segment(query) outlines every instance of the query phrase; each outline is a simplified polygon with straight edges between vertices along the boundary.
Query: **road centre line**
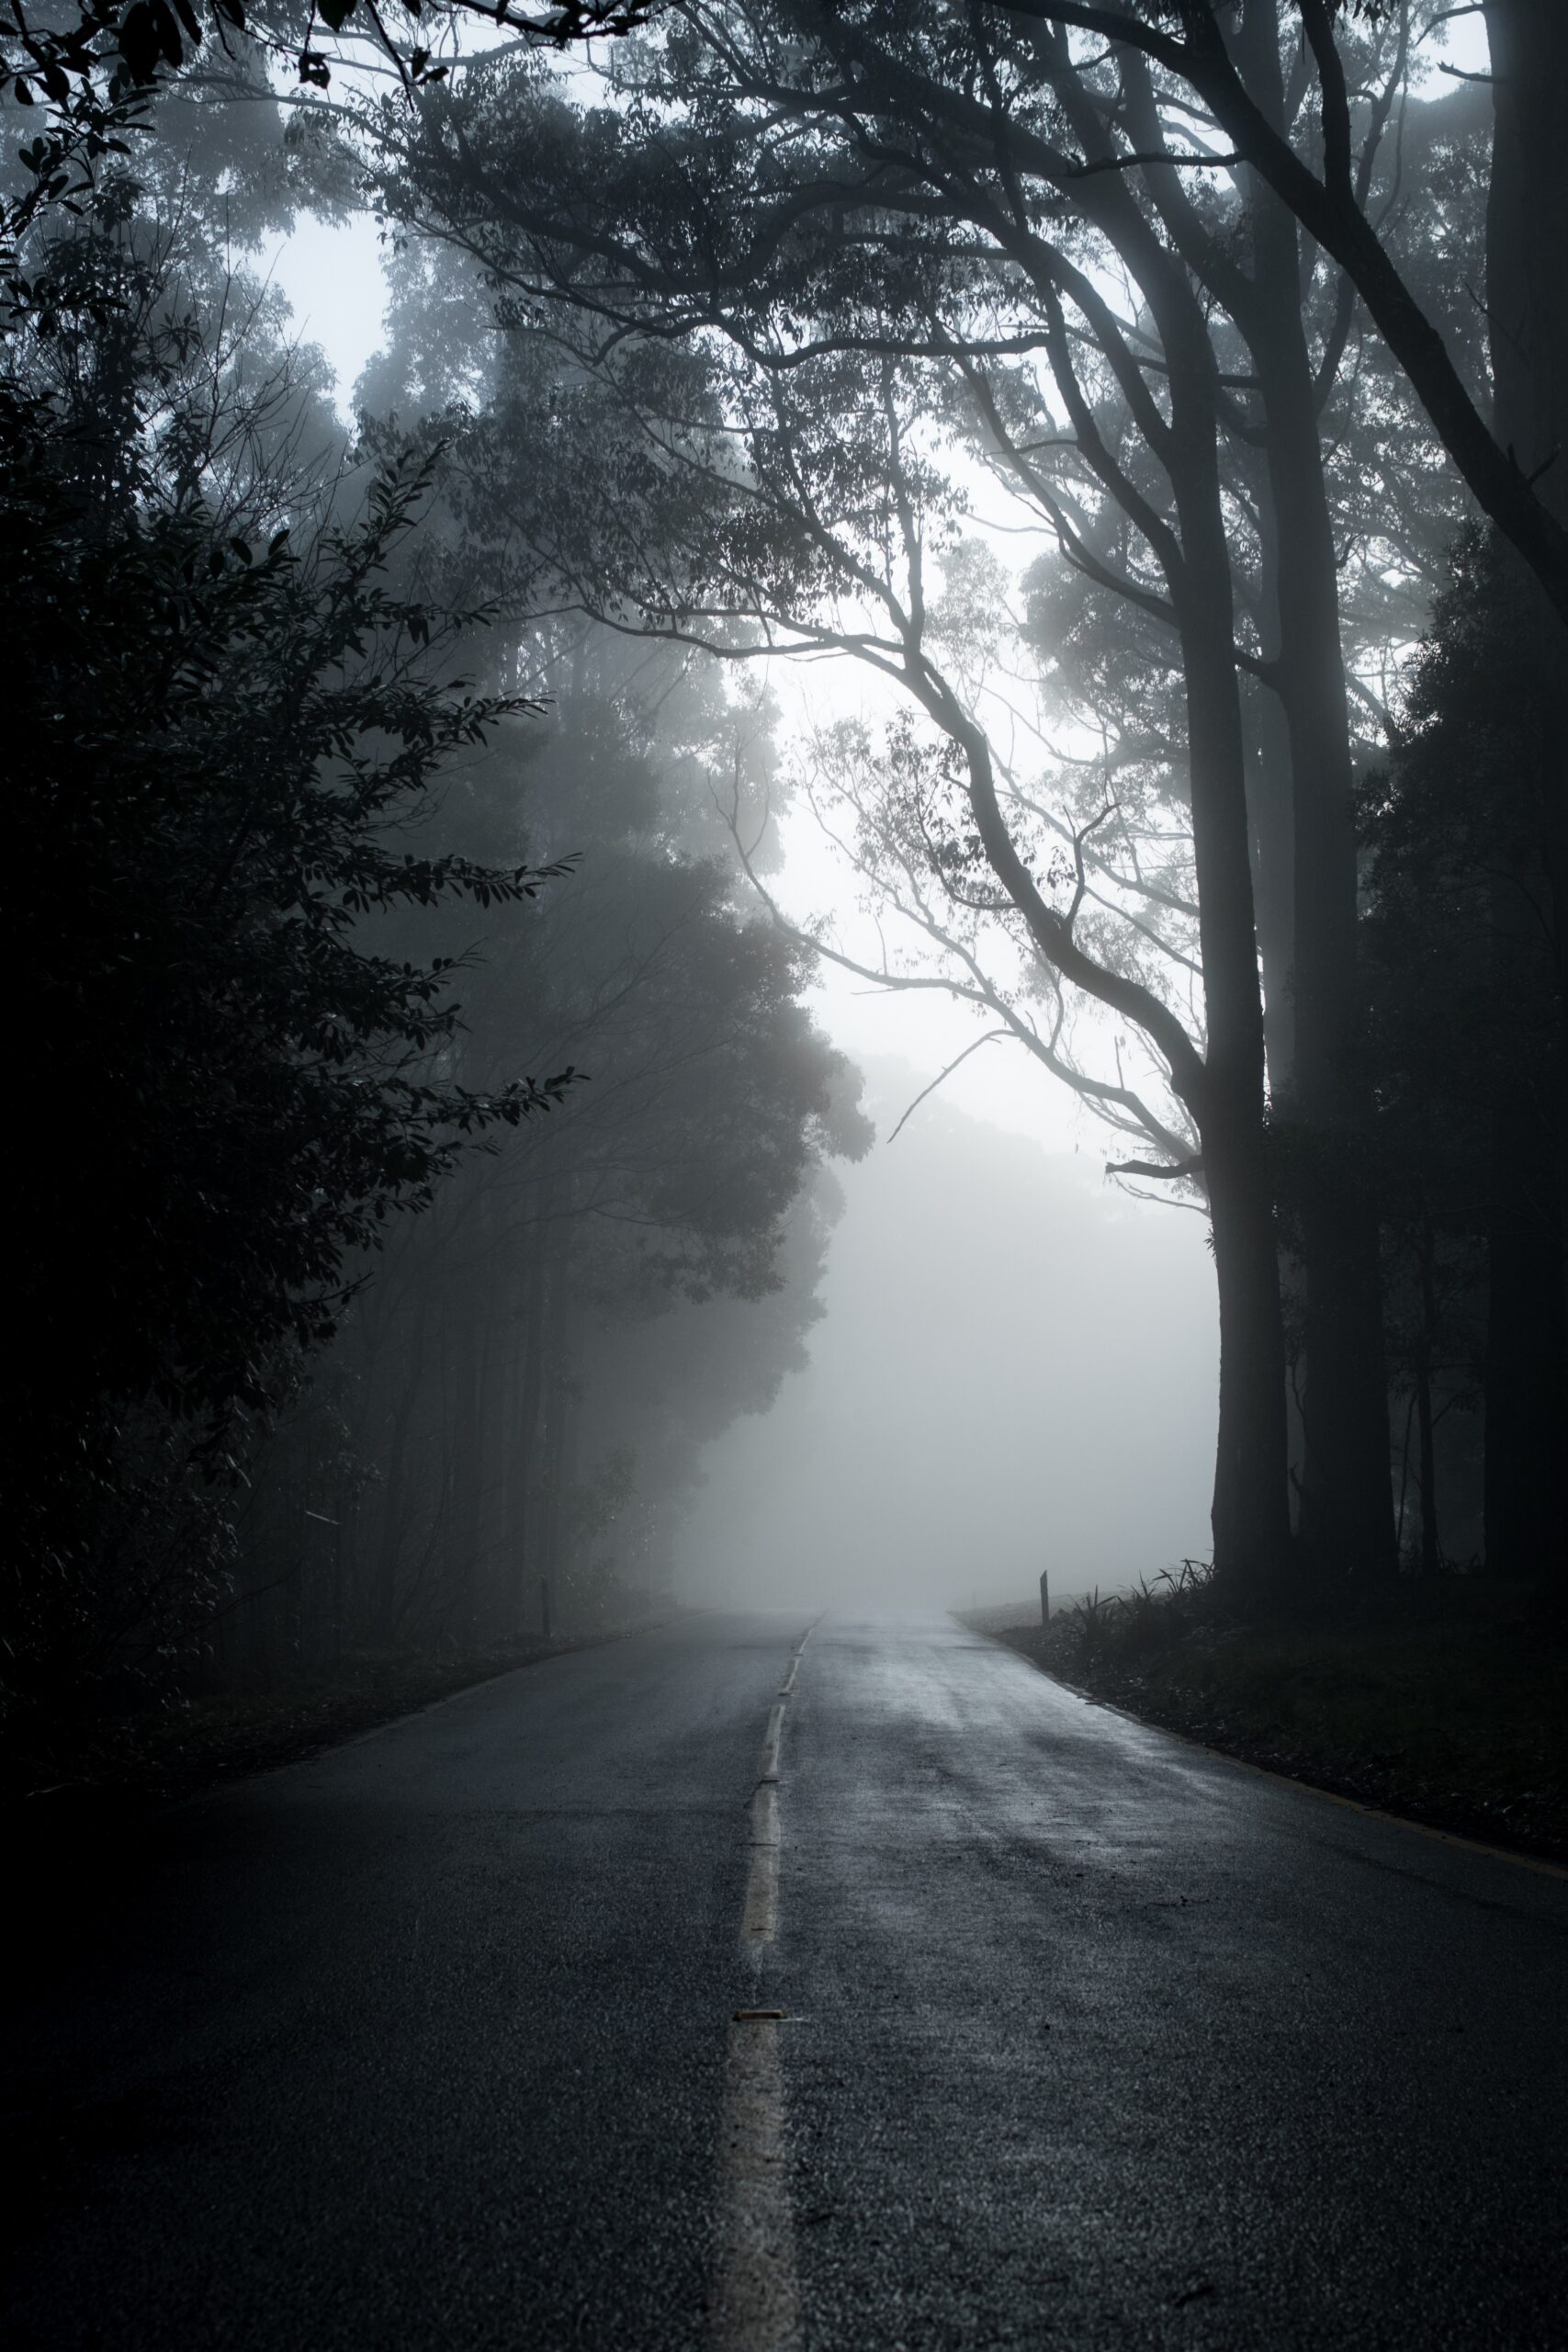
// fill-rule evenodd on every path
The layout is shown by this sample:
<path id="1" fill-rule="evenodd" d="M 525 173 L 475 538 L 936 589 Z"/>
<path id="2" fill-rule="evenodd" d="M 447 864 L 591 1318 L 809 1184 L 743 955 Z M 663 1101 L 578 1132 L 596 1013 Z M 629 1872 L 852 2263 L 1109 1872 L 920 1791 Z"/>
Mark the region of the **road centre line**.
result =
<path id="1" fill-rule="evenodd" d="M 784 2126 L 784 2095 L 778 2036 L 783 2013 L 757 2005 L 734 2010 L 728 2026 L 724 2106 L 720 2130 L 717 2284 L 711 2310 L 712 2339 L 717 2352 L 800 2352 L 802 2338 Z M 786 1702 L 810 1628 L 794 1651 L 778 1698 L 770 1709 L 749 1811 L 750 1856 L 739 1940 L 756 1977 L 777 1932 L 779 1839 L 778 1774 Z"/>
<path id="2" fill-rule="evenodd" d="M 778 1904 L 778 1829 L 776 1792 L 773 1784 L 759 1785 L 750 1804 L 750 1862 L 743 1906 L 740 1937 L 742 1951 L 759 1959 L 761 1948 L 773 1942 L 776 1936 Z"/>
<path id="3" fill-rule="evenodd" d="M 756 2016 L 732 2018 L 728 2031 L 727 2086 L 720 2153 L 719 2274 L 712 2312 L 713 2339 L 719 2352 L 798 2352 L 802 2339 L 784 2141 L 777 2018 Z"/>

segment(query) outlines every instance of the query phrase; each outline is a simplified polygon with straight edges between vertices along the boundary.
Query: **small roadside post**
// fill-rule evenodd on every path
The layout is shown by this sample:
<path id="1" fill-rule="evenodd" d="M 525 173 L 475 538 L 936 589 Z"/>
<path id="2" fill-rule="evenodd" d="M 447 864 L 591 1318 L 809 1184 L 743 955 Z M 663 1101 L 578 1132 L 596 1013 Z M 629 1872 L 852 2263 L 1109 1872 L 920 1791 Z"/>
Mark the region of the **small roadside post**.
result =
<path id="1" fill-rule="evenodd" d="M 1048 1627 L 1050 1615 L 1048 1572 L 1043 1571 L 1039 1577 L 1041 1611 L 1041 1621 L 1043 1629 Z"/>

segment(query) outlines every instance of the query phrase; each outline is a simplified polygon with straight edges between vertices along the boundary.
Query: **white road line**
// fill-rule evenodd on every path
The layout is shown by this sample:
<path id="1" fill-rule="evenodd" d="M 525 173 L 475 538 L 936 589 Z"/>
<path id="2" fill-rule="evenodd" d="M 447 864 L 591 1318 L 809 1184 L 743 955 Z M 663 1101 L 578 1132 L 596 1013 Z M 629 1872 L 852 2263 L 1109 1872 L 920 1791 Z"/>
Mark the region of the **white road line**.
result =
<path id="1" fill-rule="evenodd" d="M 761 2007 L 736 2010 L 728 2030 L 725 2101 L 721 2126 L 717 2279 L 711 2316 L 715 2352 L 800 2352 L 801 2335 L 793 2219 L 789 2197 L 777 2015 Z M 794 1652 L 777 1700 L 770 1710 L 750 1810 L 750 1863 L 739 1940 L 756 1973 L 778 1930 L 779 1780 L 780 1750 L 787 1701 L 810 1628 Z"/>
<path id="2" fill-rule="evenodd" d="M 785 1709 L 784 1702 L 782 1697 L 770 1711 L 761 1753 L 759 1776 L 761 1781 L 776 1781 L 778 1771 L 779 1746 Z"/>
<path id="3" fill-rule="evenodd" d="M 784 2137 L 777 2019 L 751 2016 L 732 2020 L 729 2030 L 726 2098 L 720 2149 L 720 2265 L 712 2318 L 716 2352 L 798 2352 L 801 2337 L 794 2235 Z"/>
<path id="4" fill-rule="evenodd" d="M 777 1931 L 779 1835 L 775 1788 L 764 1784 L 756 1790 L 750 1807 L 750 1861 L 743 1907 L 740 1938 L 741 1949 L 758 1957 L 761 1947 L 773 1942 Z"/>

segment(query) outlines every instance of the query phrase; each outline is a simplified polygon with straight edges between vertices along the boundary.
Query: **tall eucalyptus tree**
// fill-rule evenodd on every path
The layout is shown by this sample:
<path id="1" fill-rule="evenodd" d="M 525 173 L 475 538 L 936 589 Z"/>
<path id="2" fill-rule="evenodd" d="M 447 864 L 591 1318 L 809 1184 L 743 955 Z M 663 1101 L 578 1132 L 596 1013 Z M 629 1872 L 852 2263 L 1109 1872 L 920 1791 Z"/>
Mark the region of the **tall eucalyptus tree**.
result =
<path id="1" fill-rule="evenodd" d="M 526 324 L 568 354 L 558 412 L 571 422 L 550 501 L 531 485 L 525 514 L 487 477 L 485 502 L 583 594 L 678 635 L 757 623 L 773 642 L 843 649 L 898 684 L 946 744 L 967 831 L 1048 984 L 1080 990 L 1142 1035 L 1178 1109 L 1149 1130 L 1168 1176 L 1201 1175 L 1213 1222 L 1223 1331 L 1215 1555 L 1227 1577 L 1269 1583 L 1287 1563 L 1284 1374 L 1233 594 L 1220 472 L 1220 369 L 1188 268 L 1113 173 L 1095 170 L 1093 107 L 1059 42 L 1035 70 L 1036 38 L 1005 56 L 940 6 L 921 9 L 683 14 L 633 63 L 620 106 L 586 116 L 516 72 L 475 73 L 459 98 L 432 102 L 388 197 L 480 258 Z M 1090 953 L 1078 924 L 1083 891 L 1055 905 L 1005 806 L 987 727 L 941 663 L 931 625 L 932 539 L 953 503 L 924 428 L 956 390 L 987 416 L 1020 481 L 1043 492 L 1029 450 L 1009 432 L 1010 387 L 996 364 L 1038 353 L 1047 362 L 1084 463 L 1140 536 L 1150 576 L 1136 591 L 1176 631 L 1185 684 L 1203 1006 L 1195 1029 L 1118 952 Z M 1100 433 L 1073 345 L 1079 331 L 1092 337 L 1163 469 L 1161 498 L 1148 498 Z M 1130 275 L 1157 345 L 1160 394 L 1096 272 L 1108 249 Z"/>

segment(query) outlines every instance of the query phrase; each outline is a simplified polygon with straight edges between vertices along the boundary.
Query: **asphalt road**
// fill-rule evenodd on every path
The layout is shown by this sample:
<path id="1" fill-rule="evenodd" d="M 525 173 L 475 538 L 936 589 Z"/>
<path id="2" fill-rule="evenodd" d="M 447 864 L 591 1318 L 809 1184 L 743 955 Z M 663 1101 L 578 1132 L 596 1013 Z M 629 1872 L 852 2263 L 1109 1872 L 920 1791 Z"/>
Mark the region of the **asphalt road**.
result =
<path id="1" fill-rule="evenodd" d="M 60 1832 L 61 1890 L 28 1894 L 13 1938 L 28 1983 L 9 2005 L 17 2082 L 8 2346 L 231 2351 L 593 2351 L 879 2352 L 881 2347 L 1504 2347 L 1568 2346 L 1568 1880 L 1364 1815 L 1226 1763 L 1066 1693 L 1015 1656 L 944 1622 L 841 1617 L 795 1620 L 710 1617 L 527 1668 L 321 1757 L 169 1812 L 96 1852 Z"/>

